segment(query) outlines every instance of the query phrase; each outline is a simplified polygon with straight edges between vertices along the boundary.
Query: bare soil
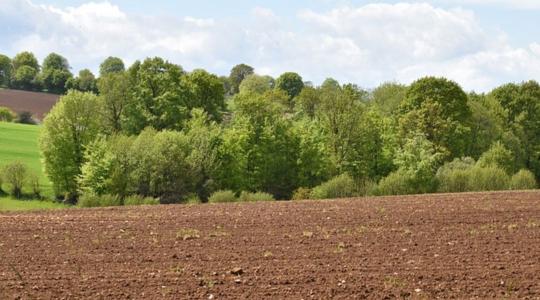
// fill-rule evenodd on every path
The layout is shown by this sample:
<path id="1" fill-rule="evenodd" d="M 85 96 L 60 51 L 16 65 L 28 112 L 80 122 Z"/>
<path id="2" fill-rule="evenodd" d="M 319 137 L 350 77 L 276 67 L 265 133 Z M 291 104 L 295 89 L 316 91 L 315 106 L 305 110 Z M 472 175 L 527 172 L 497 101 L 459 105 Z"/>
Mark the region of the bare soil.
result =
<path id="1" fill-rule="evenodd" d="M 44 117 L 51 109 L 58 100 L 60 96 L 55 94 L 44 93 L 5 89 L 0 89 L 0 106 L 7 107 L 16 112 L 30 111 L 37 120 L 43 120 Z"/>
<path id="2" fill-rule="evenodd" d="M 42 212 L 0 214 L 0 299 L 77 299 L 81 298 L 104 299 L 354 299 L 370 298 L 375 299 L 410 298 L 414 299 L 455 298 L 460 299 L 513 298 L 540 299 L 540 191 L 452 194 L 317 201 L 244 203 L 186 206 L 180 205 L 145 207 L 93 209 L 76 209 Z"/>

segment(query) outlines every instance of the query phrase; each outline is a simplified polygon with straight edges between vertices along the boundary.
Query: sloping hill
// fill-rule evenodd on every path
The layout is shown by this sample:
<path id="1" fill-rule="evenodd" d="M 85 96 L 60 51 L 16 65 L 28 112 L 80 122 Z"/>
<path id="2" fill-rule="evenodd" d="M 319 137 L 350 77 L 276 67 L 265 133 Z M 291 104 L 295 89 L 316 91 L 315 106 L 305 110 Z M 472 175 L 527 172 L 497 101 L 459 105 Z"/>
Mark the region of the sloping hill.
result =
<path id="1" fill-rule="evenodd" d="M 60 95 L 45 93 L 5 89 L 0 89 L 0 106 L 7 107 L 16 112 L 28 111 L 32 113 L 35 118 L 41 121 L 59 99 Z"/>

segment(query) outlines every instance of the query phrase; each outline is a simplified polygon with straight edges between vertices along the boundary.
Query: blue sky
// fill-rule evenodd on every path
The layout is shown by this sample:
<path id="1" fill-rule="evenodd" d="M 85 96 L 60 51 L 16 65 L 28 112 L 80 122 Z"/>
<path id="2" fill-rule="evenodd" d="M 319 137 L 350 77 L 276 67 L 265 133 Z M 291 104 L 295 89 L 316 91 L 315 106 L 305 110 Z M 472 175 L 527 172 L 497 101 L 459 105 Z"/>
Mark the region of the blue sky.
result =
<path id="1" fill-rule="evenodd" d="M 271 1 L 224 0 L 172 1 L 113 0 L 92 2 L 80 0 L 0 0 L 0 52 L 12 56 L 23 50 L 31 50 L 41 59 L 52 51 L 62 54 L 69 59 L 74 72 L 86 67 L 96 71 L 100 62 L 109 55 L 120 56 L 128 63 L 150 56 L 161 56 L 188 69 L 204 68 L 221 75 L 226 74 L 234 64 L 244 62 L 252 65 L 258 73 L 276 76 L 285 71 L 297 71 L 307 80 L 318 83 L 330 76 L 344 82 L 353 82 L 369 89 L 385 81 L 396 81 L 408 83 L 419 77 L 427 75 L 445 76 L 457 81 L 467 90 L 485 91 L 505 82 L 540 78 L 540 0 L 436 0 L 420 2 L 410 1 L 333 1 L 329 0 Z"/>

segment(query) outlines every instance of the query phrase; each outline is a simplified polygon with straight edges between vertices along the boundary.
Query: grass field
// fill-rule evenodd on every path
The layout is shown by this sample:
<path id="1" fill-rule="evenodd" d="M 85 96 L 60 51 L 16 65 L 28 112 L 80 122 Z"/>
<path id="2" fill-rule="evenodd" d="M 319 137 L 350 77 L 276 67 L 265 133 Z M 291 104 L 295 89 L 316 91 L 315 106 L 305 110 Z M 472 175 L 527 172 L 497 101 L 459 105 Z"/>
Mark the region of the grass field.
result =
<path id="1" fill-rule="evenodd" d="M 1 166 L 13 161 L 18 160 L 26 164 L 30 170 L 40 175 L 40 182 L 42 185 L 42 189 L 44 197 L 52 198 L 53 194 L 52 189 L 52 185 L 43 172 L 39 154 L 38 141 L 40 126 L 11 123 L 0 122 L 0 166 Z"/>
<path id="2" fill-rule="evenodd" d="M 0 198 L 0 211 L 19 211 L 38 210 L 42 210 L 63 208 L 67 208 L 67 206 L 62 204 L 49 201 L 40 201 L 36 200 L 28 201 L 17 200 L 7 197 L 3 197 L 5 198 Z"/>

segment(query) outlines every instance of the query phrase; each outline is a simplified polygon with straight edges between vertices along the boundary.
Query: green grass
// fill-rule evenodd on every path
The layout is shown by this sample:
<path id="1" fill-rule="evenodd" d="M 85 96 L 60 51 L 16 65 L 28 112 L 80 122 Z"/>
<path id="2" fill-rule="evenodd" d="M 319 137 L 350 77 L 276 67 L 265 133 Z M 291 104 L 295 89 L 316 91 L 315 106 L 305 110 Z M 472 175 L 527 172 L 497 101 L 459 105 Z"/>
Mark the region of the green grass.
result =
<path id="1" fill-rule="evenodd" d="M 0 198 L 0 212 L 5 211 L 17 211 L 40 210 L 57 209 L 64 208 L 69 207 L 63 204 L 47 201 L 43 201 L 33 200 L 29 201 L 25 200 L 16 200 L 8 197 Z"/>
<path id="2" fill-rule="evenodd" d="M 40 176 L 40 182 L 42 186 L 43 196 L 51 198 L 53 197 L 52 185 L 43 172 L 39 154 L 38 141 L 39 133 L 41 128 L 40 126 L 0 122 L 0 166 L 4 165 L 15 160 L 18 160 L 26 164 L 29 168 L 31 170 Z"/>

